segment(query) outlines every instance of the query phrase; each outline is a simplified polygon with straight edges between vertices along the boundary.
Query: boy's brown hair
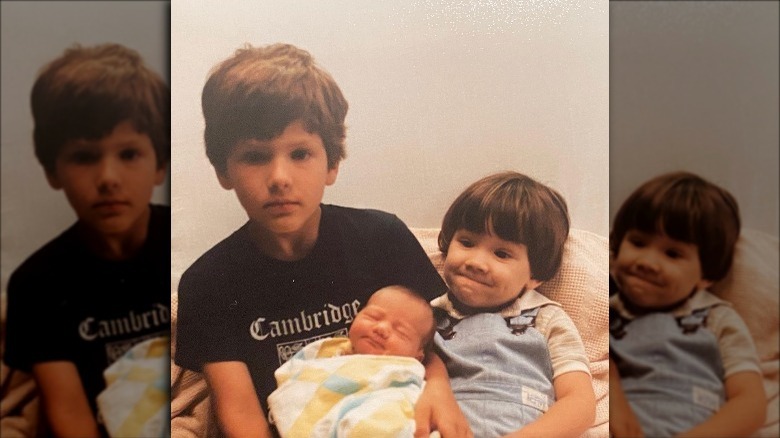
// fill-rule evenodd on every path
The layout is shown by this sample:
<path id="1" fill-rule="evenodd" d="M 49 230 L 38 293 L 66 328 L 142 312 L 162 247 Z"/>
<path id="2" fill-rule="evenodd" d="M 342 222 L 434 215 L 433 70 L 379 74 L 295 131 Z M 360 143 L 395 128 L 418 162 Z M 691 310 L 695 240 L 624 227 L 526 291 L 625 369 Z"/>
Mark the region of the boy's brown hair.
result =
<path id="1" fill-rule="evenodd" d="M 262 47 L 247 46 L 236 51 L 234 55 L 216 66 L 212 71 L 204 87 L 202 95 L 202 106 L 205 122 L 204 136 L 207 156 L 219 174 L 226 171 L 227 157 L 239 141 L 250 139 L 268 140 L 280 135 L 290 123 L 301 119 L 306 130 L 321 137 L 327 154 L 328 168 L 332 169 L 346 156 L 344 143 L 346 135 L 345 118 L 349 106 L 340 89 L 329 73 L 316 64 L 309 52 L 288 44 L 275 44 Z"/>
<path id="2" fill-rule="evenodd" d="M 461 228 L 474 233 L 491 233 L 505 240 L 526 245 L 533 280 L 546 281 L 552 278 L 559 269 L 563 255 L 564 245 L 569 233 L 570 223 L 567 206 L 564 198 L 555 190 L 523 174 L 509 171 L 488 176 L 474 183 L 458 196 L 445 214 L 438 240 L 440 250 L 446 255 L 455 232 Z"/>
<path id="3" fill-rule="evenodd" d="M 148 135 L 154 147 L 158 169 L 167 165 L 170 155 L 170 89 L 164 80 L 145 65 L 138 52 L 118 44 L 110 43 L 87 47 L 76 45 L 66 50 L 63 55 L 43 67 L 34 84 L 31 95 L 31 103 L 34 122 L 34 144 L 36 157 L 48 173 L 54 173 L 57 157 L 66 142 L 77 139 L 99 139 L 109 134 L 117 124 L 129 119 L 138 132 Z"/>
<path id="4" fill-rule="evenodd" d="M 727 274 L 732 264 L 735 246 L 740 230 L 740 218 L 738 205 L 734 197 L 726 190 L 694 174 L 687 172 L 673 172 L 658 176 L 644 183 L 631 194 L 621 206 L 615 217 L 610 235 L 610 246 L 613 256 L 617 256 L 622 240 L 629 230 L 638 230 L 649 234 L 662 233 L 673 239 L 697 245 L 703 278 L 712 281 L 720 280 Z"/>

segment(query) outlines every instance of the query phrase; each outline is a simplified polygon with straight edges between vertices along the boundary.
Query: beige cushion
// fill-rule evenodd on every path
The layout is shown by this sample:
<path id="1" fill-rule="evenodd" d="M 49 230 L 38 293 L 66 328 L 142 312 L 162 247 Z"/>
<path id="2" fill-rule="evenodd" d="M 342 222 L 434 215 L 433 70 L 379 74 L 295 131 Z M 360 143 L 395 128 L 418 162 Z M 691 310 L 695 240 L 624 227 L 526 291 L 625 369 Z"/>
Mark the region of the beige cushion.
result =
<path id="1" fill-rule="evenodd" d="M 780 379 L 780 316 L 778 312 L 780 292 L 780 283 L 778 275 L 779 253 L 779 243 L 777 237 L 756 230 L 744 229 L 737 244 L 732 270 L 726 278 L 712 287 L 713 292 L 722 298 L 732 303 L 735 309 L 745 321 L 754 339 L 763 372 L 764 386 L 768 401 L 767 416 L 764 426 L 753 436 L 766 437 L 780 437 L 780 406 L 778 392 L 778 383 Z"/>

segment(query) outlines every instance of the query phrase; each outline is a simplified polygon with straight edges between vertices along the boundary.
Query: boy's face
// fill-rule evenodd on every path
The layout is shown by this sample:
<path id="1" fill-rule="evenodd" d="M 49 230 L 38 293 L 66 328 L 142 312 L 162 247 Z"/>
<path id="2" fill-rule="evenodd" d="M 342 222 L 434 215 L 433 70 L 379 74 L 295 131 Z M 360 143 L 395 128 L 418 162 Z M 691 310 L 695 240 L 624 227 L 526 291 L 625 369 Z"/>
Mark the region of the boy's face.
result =
<path id="1" fill-rule="evenodd" d="M 218 173 L 220 184 L 226 189 L 233 189 L 250 219 L 266 231 L 277 236 L 294 235 L 311 231 L 319 225 L 319 208 L 325 187 L 334 183 L 338 172 L 338 166 L 328 169 L 326 151 L 320 136 L 306 131 L 302 122 L 296 121 L 287 126 L 279 136 L 269 140 L 250 139 L 239 142 L 229 155 L 225 173 Z"/>
<path id="2" fill-rule="evenodd" d="M 394 355 L 413 357 L 422 360 L 423 354 L 422 341 L 433 323 L 430 309 L 426 308 L 423 303 L 410 300 L 404 293 L 394 293 L 387 288 L 375 292 L 366 305 L 356 316 L 349 330 L 349 338 L 355 352 L 361 354 Z"/>
<path id="3" fill-rule="evenodd" d="M 46 174 L 49 184 L 56 189 L 62 189 L 80 221 L 92 230 L 105 237 L 122 237 L 145 229 L 149 203 L 155 186 L 163 182 L 166 168 L 158 168 L 155 151 L 149 136 L 138 132 L 130 121 L 124 121 L 117 124 L 111 133 L 97 140 L 77 139 L 66 142 L 56 158 L 54 171 Z"/>
<path id="4" fill-rule="evenodd" d="M 454 233 L 444 263 L 444 277 L 451 291 L 458 300 L 471 307 L 482 308 L 499 306 L 516 298 L 524 289 L 534 289 L 542 283 L 533 279 L 528 258 L 527 247 L 522 244 L 504 240 L 494 234 L 484 233 L 474 233 L 461 228 Z"/>
<path id="5" fill-rule="evenodd" d="M 697 245 L 676 240 L 659 233 L 647 233 L 636 230 L 629 230 L 624 237 L 612 265 L 613 274 L 625 297 L 636 305 L 648 308 L 658 308 L 674 304 L 686 298 L 695 290 L 710 286 L 711 282 L 703 279 Z"/>

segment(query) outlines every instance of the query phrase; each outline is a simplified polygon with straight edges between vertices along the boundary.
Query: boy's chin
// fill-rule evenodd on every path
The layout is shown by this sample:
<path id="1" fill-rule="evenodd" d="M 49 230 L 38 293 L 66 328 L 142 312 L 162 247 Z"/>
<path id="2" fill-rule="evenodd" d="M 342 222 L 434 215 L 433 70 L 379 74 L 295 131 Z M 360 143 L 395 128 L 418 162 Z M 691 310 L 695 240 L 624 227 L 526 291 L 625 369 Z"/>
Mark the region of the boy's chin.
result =
<path id="1" fill-rule="evenodd" d="M 81 218 L 80 221 L 93 237 L 100 239 L 114 239 L 126 237 L 137 232 L 140 226 L 146 226 L 146 224 L 139 224 L 143 215 L 128 215 L 126 214 L 107 217 L 89 218 Z"/>

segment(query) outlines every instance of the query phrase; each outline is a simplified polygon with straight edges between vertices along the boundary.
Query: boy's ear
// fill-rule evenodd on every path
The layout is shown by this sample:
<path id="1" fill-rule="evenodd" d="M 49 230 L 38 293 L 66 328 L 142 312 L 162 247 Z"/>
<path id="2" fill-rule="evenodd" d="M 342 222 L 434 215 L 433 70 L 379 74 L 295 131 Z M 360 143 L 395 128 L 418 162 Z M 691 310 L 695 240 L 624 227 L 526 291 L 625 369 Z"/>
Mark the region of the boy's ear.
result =
<path id="1" fill-rule="evenodd" d="M 326 185 L 330 185 L 334 184 L 337 178 L 339 167 L 339 163 L 337 162 L 333 167 L 328 169 L 328 172 L 326 181 Z"/>
<path id="2" fill-rule="evenodd" d="M 45 173 L 47 180 L 49 184 L 53 189 L 58 190 L 62 189 L 62 185 L 59 180 L 57 176 L 54 172 L 45 171 Z"/>
<path id="3" fill-rule="evenodd" d="M 158 185 L 162 184 L 165 180 L 166 175 L 167 171 L 167 164 L 157 169 L 155 176 L 155 185 Z"/>
<path id="4" fill-rule="evenodd" d="M 225 190 L 229 190 L 233 189 L 233 185 L 232 182 L 225 171 L 223 174 L 223 172 L 219 170 L 215 170 L 220 184 Z"/>
<path id="5" fill-rule="evenodd" d="M 532 278 L 527 282 L 525 286 L 526 290 L 534 290 L 539 287 L 542 283 L 542 281 L 536 280 Z"/>
<path id="6" fill-rule="evenodd" d="M 709 280 L 703 279 L 700 280 L 700 281 L 696 283 L 697 290 L 705 289 L 709 289 L 713 284 L 714 282 Z"/>

